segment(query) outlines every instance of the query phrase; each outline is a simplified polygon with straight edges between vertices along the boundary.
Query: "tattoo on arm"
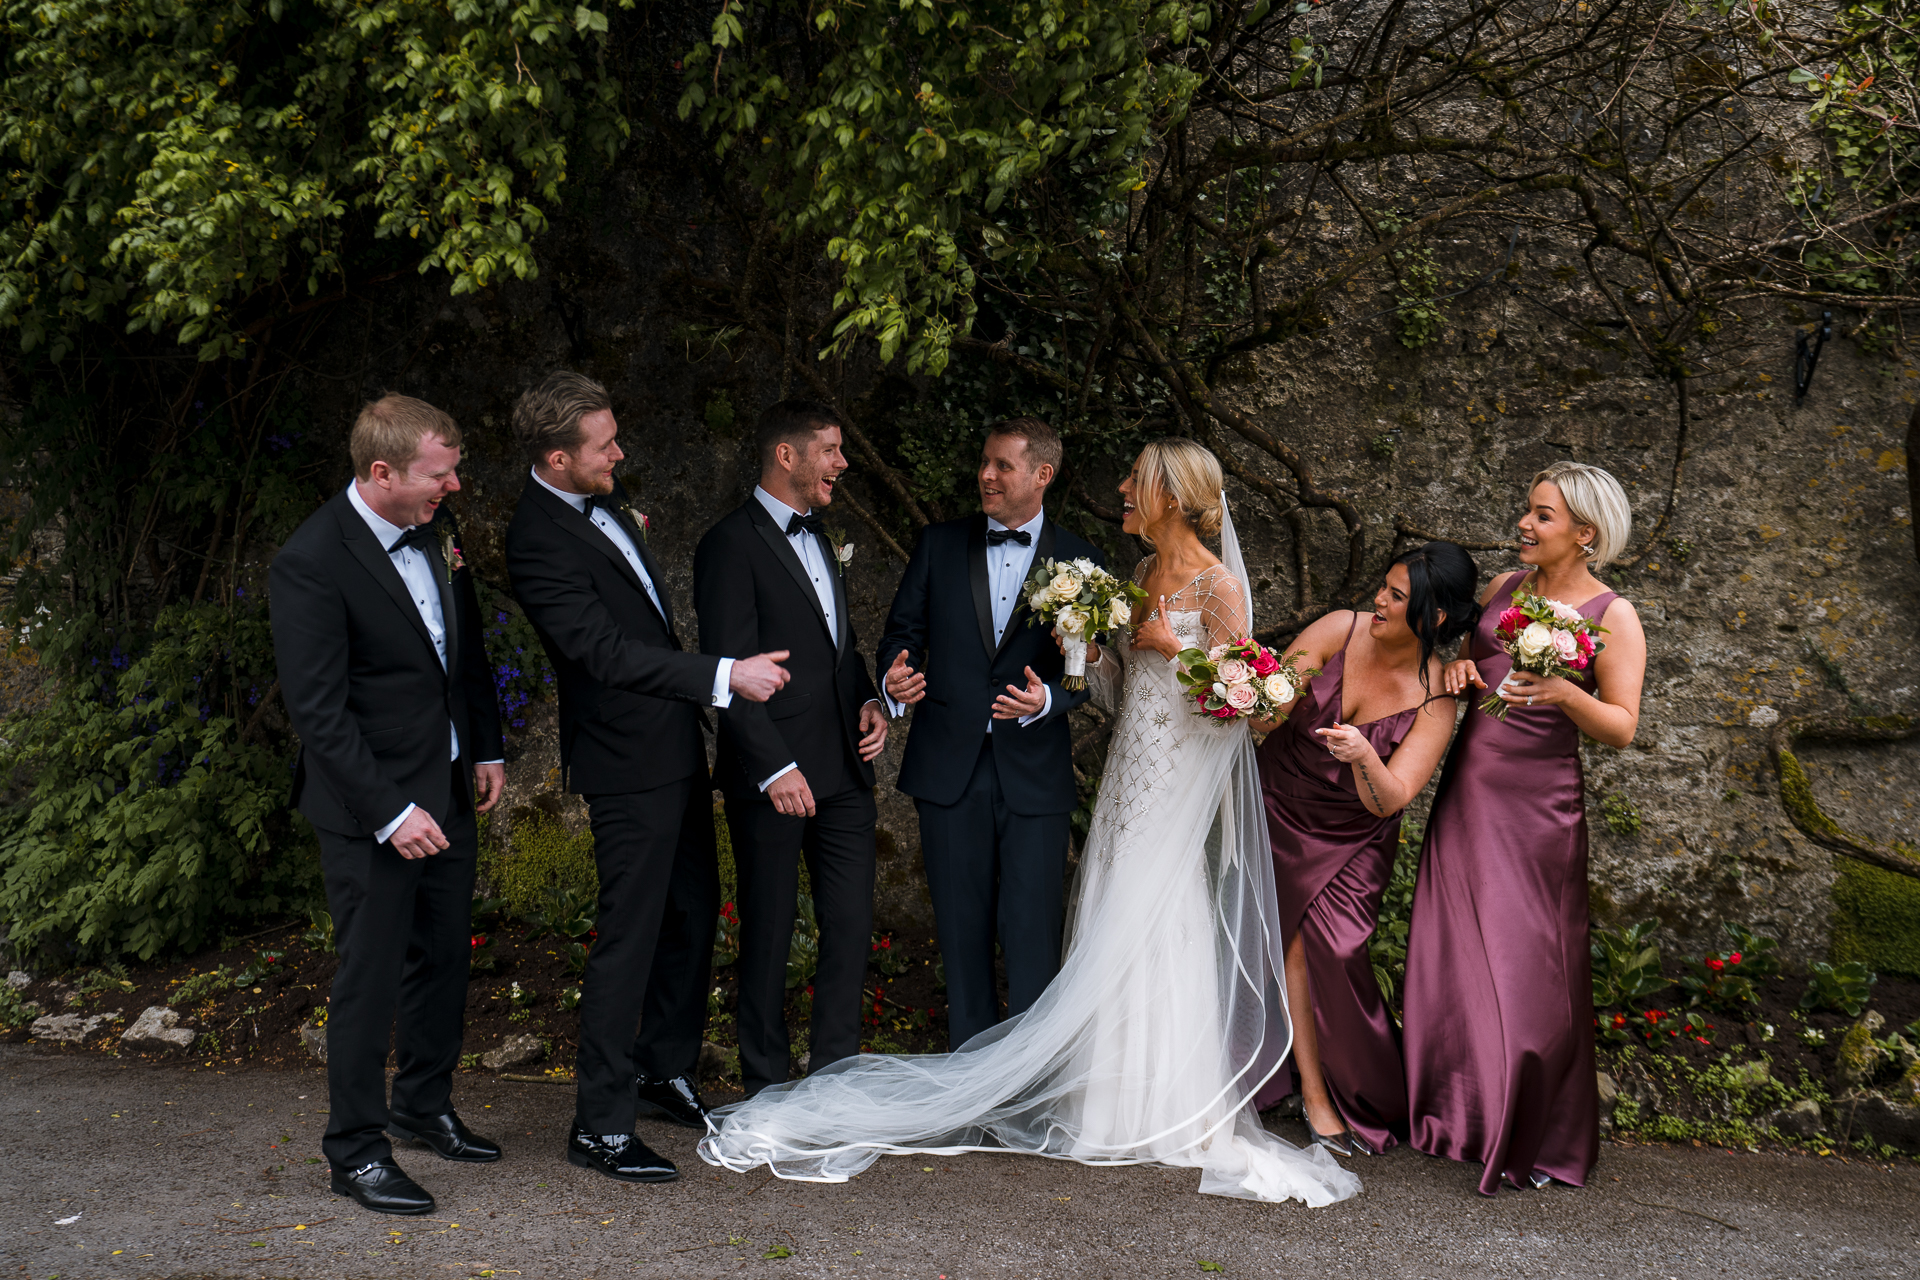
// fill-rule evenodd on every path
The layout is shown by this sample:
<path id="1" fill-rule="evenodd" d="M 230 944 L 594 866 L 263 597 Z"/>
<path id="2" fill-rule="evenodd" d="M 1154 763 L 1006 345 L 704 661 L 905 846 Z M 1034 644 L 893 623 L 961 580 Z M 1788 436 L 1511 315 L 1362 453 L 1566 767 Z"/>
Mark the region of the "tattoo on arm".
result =
<path id="1" fill-rule="evenodd" d="M 1359 762 L 1358 766 L 1361 777 L 1366 785 L 1378 815 L 1385 817 L 1387 808 L 1381 800 L 1372 781 L 1367 767 L 1364 762 Z"/>

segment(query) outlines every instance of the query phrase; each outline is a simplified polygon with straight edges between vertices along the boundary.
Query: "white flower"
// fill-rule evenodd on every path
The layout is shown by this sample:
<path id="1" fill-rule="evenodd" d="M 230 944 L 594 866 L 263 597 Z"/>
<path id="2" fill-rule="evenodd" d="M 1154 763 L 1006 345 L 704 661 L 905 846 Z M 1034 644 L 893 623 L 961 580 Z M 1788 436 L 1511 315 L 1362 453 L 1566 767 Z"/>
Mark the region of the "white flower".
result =
<path id="1" fill-rule="evenodd" d="M 1552 634 L 1555 651 L 1562 662 L 1571 662 L 1578 653 L 1578 645 L 1572 632 L 1561 629 L 1555 629 Z"/>
<path id="2" fill-rule="evenodd" d="M 1577 623 L 1581 621 L 1582 617 L 1578 610 L 1562 602 L 1549 600 L 1548 604 L 1555 617 L 1562 621 L 1570 623 Z"/>
<path id="3" fill-rule="evenodd" d="M 1056 625 L 1063 635 L 1076 638 L 1084 635 L 1089 618 L 1089 610 L 1079 606 L 1069 606 L 1059 610 L 1055 616 Z"/>
<path id="4" fill-rule="evenodd" d="M 1048 587 L 1053 598 L 1063 603 L 1070 602 L 1077 598 L 1084 584 L 1083 578 L 1062 569 L 1055 575 Z"/>
<path id="5" fill-rule="evenodd" d="M 1291 682 L 1282 674 L 1276 673 L 1266 677 L 1264 683 L 1265 692 L 1274 705 L 1285 706 L 1295 698 L 1295 690 Z"/>
<path id="6" fill-rule="evenodd" d="M 1208 654 L 1208 660 L 1212 662 L 1217 663 L 1221 661 L 1227 651 L 1228 647 L 1226 644 L 1218 644 L 1209 649 Z"/>
<path id="7" fill-rule="evenodd" d="M 1028 598 L 1029 607 L 1036 613 L 1042 613 L 1051 602 L 1050 594 L 1048 588 L 1042 587 L 1031 594 Z"/>
<path id="8" fill-rule="evenodd" d="M 1531 659 L 1537 659 L 1554 650 L 1553 629 L 1541 622 L 1535 621 L 1529 623 L 1516 639 L 1515 646 L 1519 655 Z"/>
<path id="9" fill-rule="evenodd" d="M 1129 624 L 1131 619 L 1131 606 L 1129 600 L 1123 596 L 1117 596 L 1110 603 L 1108 609 L 1109 618 L 1112 624 L 1118 626 L 1125 626 Z"/>
<path id="10" fill-rule="evenodd" d="M 847 566 L 853 558 L 855 553 L 855 545 L 849 542 L 835 547 L 834 552 L 835 558 L 838 564 L 843 567 Z"/>
<path id="11" fill-rule="evenodd" d="M 1252 677 L 1251 668 L 1244 661 L 1237 659 L 1226 659 L 1218 664 L 1217 670 L 1219 679 L 1229 685 L 1244 684 Z"/>
<path id="12" fill-rule="evenodd" d="M 1084 578 L 1095 576 L 1099 571 L 1089 558 L 1082 557 L 1071 560 L 1071 566 L 1078 574 Z"/>

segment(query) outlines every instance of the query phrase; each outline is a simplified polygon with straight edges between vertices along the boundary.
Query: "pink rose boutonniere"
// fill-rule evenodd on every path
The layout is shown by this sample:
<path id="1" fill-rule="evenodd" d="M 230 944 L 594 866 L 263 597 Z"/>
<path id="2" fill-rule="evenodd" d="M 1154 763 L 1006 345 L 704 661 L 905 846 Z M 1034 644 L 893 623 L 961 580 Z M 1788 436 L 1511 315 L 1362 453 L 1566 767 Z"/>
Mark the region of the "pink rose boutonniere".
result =
<path id="1" fill-rule="evenodd" d="M 651 524 L 647 515 L 633 504 L 629 503 L 624 506 L 624 510 L 641 534 L 643 540 L 650 540 Z"/>
<path id="2" fill-rule="evenodd" d="M 456 543 L 452 530 L 442 530 L 440 537 L 442 556 L 448 583 L 451 584 L 456 573 L 465 568 L 462 551 Z"/>

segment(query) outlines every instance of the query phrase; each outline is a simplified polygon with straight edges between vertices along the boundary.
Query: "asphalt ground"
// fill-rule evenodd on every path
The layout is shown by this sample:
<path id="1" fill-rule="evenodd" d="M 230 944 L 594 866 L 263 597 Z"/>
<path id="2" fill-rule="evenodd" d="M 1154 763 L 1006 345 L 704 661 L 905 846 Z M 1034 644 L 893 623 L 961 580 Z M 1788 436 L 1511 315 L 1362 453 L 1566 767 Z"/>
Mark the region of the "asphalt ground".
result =
<path id="1" fill-rule="evenodd" d="M 1476 1195 L 1477 1170 L 1402 1150 L 1357 1163 L 1365 1193 L 1329 1209 L 1257 1204 L 1197 1195 L 1198 1172 L 1145 1167 L 1097 1169 L 1023 1156 L 888 1157 L 847 1185 L 811 1185 L 717 1171 L 697 1161 L 691 1131 L 643 1120 L 641 1136 L 681 1164 L 682 1180 L 665 1186 L 622 1185 L 565 1164 L 561 1154 L 573 1099 L 569 1088 L 462 1074 L 455 1103 L 474 1128 L 503 1142 L 507 1155 L 495 1165 L 449 1165 L 420 1148 L 401 1148 L 399 1159 L 440 1201 L 431 1219 L 374 1216 L 330 1192 L 318 1145 L 327 1097 L 319 1068 L 226 1074 L 31 1047 L 0 1046 L 0 1280 L 111 1277 L 651 1277 L 912 1277 L 922 1280 L 1028 1277 L 1286 1276 L 1291 1277 L 1913 1277 L 1920 1274 L 1920 1167 L 1704 1148 L 1607 1145 L 1588 1188 Z"/>

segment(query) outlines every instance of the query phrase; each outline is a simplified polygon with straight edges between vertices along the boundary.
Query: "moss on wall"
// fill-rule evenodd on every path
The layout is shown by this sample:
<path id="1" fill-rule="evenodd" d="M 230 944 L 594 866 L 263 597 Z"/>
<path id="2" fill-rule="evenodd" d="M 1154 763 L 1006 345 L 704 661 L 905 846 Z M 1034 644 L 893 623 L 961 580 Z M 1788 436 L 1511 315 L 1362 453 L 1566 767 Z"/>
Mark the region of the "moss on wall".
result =
<path id="1" fill-rule="evenodd" d="M 1832 888 L 1834 911 L 1831 955 L 1835 962 L 1859 960 L 1878 972 L 1920 977 L 1920 879 L 1895 873 L 1843 855 L 1834 860 L 1838 874 Z"/>

